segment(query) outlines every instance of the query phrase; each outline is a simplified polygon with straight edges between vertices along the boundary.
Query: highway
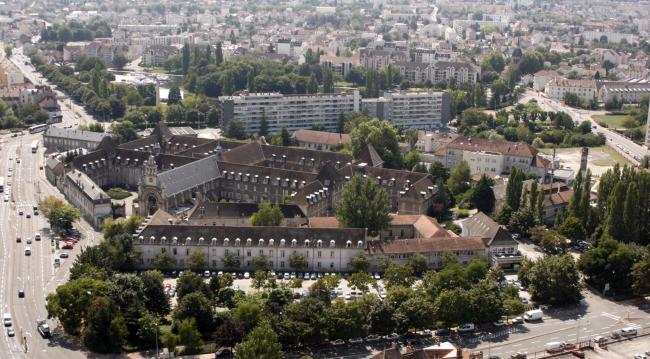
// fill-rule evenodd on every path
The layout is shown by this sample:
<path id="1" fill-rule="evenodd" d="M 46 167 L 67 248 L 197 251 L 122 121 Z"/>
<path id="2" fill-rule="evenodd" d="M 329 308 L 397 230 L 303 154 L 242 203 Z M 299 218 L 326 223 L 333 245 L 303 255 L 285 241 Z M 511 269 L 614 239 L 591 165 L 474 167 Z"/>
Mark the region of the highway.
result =
<path id="1" fill-rule="evenodd" d="M 82 239 L 73 250 L 67 250 L 69 258 L 60 260 L 61 266 L 55 266 L 54 261 L 64 251 L 56 249 L 52 242 L 48 223 L 42 214 L 34 215 L 34 207 L 46 196 L 52 195 L 63 198 L 59 191 L 47 181 L 44 170 L 45 162 L 44 149 L 42 145 L 42 133 L 32 134 L 24 131 L 16 137 L 7 134 L 0 137 L 0 176 L 4 177 L 5 185 L 0 204 L 0 237 L 2 241 L 0 248 L 0 305 L 3 313 L 11 313 L 15 337 L 9 337 L 5 329 L 0 340 L 0 358 L 52 358 L 57 359 L 86 358 L 88 354 L 66 338 L 55 320 L 47 320 L 54 334 L 48 339 L 42 338 L 36 329 L 36 320 L 48 318 L 45 303 L 46 296 L 67 280 L 70 266 L 83 247 L 98 243 L 101 239 L 101 233 L 94 231 L 84 220 L 74 224 L 82 232 Z M 79 106 L 69 107 L 63 106 L 63 122 L 55 126 L 73 126 L 93 119 Z M 16 49 L 13 59 L 25 73 L 26 77 L 35 83 L 48 84 L 44 79 L 40 78 L 20 60 L 20 49 Z M 31 143 L 35 140 L 40 141 L 37 153 L 31 153 Z M 37 242 L 34 237 L 39 231 L 43 239 Z M 25 255 L 25 249 L 28 245 L 31 249 L 31 255 Z M 21 288 L 26 295 L 20 299 L 18 293 Z M 75 112 L 81 114 L 80 118 L 75 117 Z M 21 242 L 17 243 L 17 237 L 21 237 Z M 32 243 L 26 244 L 29 237 Z M 5 203 L 5 193 L 8 197 Z"/>
<path id="2" fill-rule="evenodd" d="M 526 103 L 534 98 L 545 111 L 563 111 L 569 114 L 576 122 L 590 121 L 594 132 L 603 134 L 607 140 L 607 145 L 617 151 L 624 157 L 634 164 L 639 164 L 640 159 L 644 156 L 650 154 L 650 151 L 644 146 L 642 146 L 612 130 L 601 126 L 593 120 L 591 116 L 603 112 L 585 110 L 572 108 L 561 103 L 540 95 L 539 93 L 529 90 L 520 98 L 519 103 Z"/>

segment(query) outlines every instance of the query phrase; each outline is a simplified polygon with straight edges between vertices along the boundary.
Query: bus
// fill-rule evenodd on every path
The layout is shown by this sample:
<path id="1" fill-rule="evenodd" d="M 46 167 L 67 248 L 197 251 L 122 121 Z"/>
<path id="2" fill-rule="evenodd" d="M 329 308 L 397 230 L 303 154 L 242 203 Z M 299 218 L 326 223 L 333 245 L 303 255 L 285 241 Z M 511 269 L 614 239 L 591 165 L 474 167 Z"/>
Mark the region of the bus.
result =
<path id="1" fill-rule="evenodd" d="M 31 133 L 31 134 L 40 132 L 44 131 L 48 128 L 48 124 L 38 124 L 40 125 L 36 125 L 29 127 L 29 133 Z"/>
<path id="2" fill-rule="evenodd" d="M 0 177 L 0 193 L 3 192 L 4 192 L 4 177 Z"/>
<path id="3" fill-rule="evenodd" d="M 34 140 L 31 145 L 31 151 L 32 153 L 36 153 L 38 148 L 38 140 Z"/>

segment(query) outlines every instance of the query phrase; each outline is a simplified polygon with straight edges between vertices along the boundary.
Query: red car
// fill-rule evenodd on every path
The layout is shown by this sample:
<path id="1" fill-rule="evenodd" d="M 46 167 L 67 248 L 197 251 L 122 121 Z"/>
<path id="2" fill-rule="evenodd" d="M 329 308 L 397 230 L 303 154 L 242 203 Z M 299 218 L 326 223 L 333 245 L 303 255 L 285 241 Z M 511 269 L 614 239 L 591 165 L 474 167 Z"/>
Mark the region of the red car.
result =
<path id="1" fill-rule="evenodd" d="M 64 249 L 73 249 L 74 244 L 70 242 L 65 242 L 61 248 Z"/>
<path id="2" fill-rule="evenodd" d="M 67 242 L 73 242 L 71 243 L 76 244 L 78 241 L 79 240 L 73 237 L 68 237 L 64 240 Z"/>

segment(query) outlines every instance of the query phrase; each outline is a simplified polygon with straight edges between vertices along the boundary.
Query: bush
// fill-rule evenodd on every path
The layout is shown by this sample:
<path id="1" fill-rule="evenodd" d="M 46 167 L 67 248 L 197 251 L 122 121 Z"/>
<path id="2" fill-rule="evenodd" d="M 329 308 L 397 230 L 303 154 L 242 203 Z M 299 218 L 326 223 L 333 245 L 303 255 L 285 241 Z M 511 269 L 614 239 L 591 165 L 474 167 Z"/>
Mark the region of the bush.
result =
<path id="1" fill-rule="evenodd" d="M 119 200 L 124 199 L 132 195 L 131 194 L 131 193 L 120 188 L 112 188 L 107 191 L 108 196 L 112 199 Z"/>

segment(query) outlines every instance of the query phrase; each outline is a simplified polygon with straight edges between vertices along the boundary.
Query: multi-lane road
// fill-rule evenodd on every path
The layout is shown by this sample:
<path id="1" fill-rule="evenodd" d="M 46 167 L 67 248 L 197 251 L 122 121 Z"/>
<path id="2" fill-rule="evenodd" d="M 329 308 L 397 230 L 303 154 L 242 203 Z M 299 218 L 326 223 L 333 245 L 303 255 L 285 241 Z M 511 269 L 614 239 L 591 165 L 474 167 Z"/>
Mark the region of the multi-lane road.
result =
<path id="1" fill-rule="evenodd" d="M 645 146 L 639 145 L 617 132 L 601 126 L 590 116 L 599 112 L 572 108 L 554 100 L 548 98 L 534 91 L 529 90 L 519 100 L 520 103 L 526 103 L 534 98 L 545 111 L 563 111 L 568 113 L 576 122 L 590 121 L 594 132 L 603 134 L 607 140 L 607 145 L 618 152 L 632 163 L 637 164 L 643 156 L 650 154 L 650 151 Z"/>
<path id="2" fill-rule="evenodd" d="M 10 338 L 4 328 L 0 342 L 0 358 L 85 358 L 88 354 L 65 337 L 56 320 L 47 320 L 54 335 L 48 339 L 40 337 L 35 321 L 48 318 L 45 306 L 46 296 L 67 280 L 70 267 L 82 247 L 98 243 L 102 236 L 83 221 L 74 224 L 82 233 L 82 239 L 74 249 L 66 251 L 56 249 L 51 240 L 52 234 L 43 214 L 35 215 L 34 210 L 42 198 L 51 195 L 62 197 L 58 190 L 47 181 L 44 173 L 45 157 L 42 142 L 42 133 L 30 134 L 25 131 L 14 138 L 9 134 L 0 136 L 0 177 L 4 177 L 4 192 L 0 194 L 0 305 L 2 313 L 10 313 L 16 335 Z M 54 126 L 73 126 L 93 120 L 81 107 L 67 103 L 62 106 L 63 122 Z M 31 66 L 26 65 L 20 49 L 16 49 L 12 59 L 24 73 L 29 80 L 36 84 L 48 84 L 46 80 L 38 75 Z M 37 139 L 40 144 L 36 154 L 31 152 L 31 143 Z M 61 252 L 68 252 L 69 258 L 60 259 L 60 265 L 55 265 L 55 258 L 60 258 Z M 25 248 L 29 246 L 32 255 L 25 255 Z M 39 241 L 35 240 L 36 233 L 40 233 L 43 238 Z M 19 289 L 24 291 L 24 297 L 19 297 Z M 66 97 L 59 93 L 60 98 Z"/>

